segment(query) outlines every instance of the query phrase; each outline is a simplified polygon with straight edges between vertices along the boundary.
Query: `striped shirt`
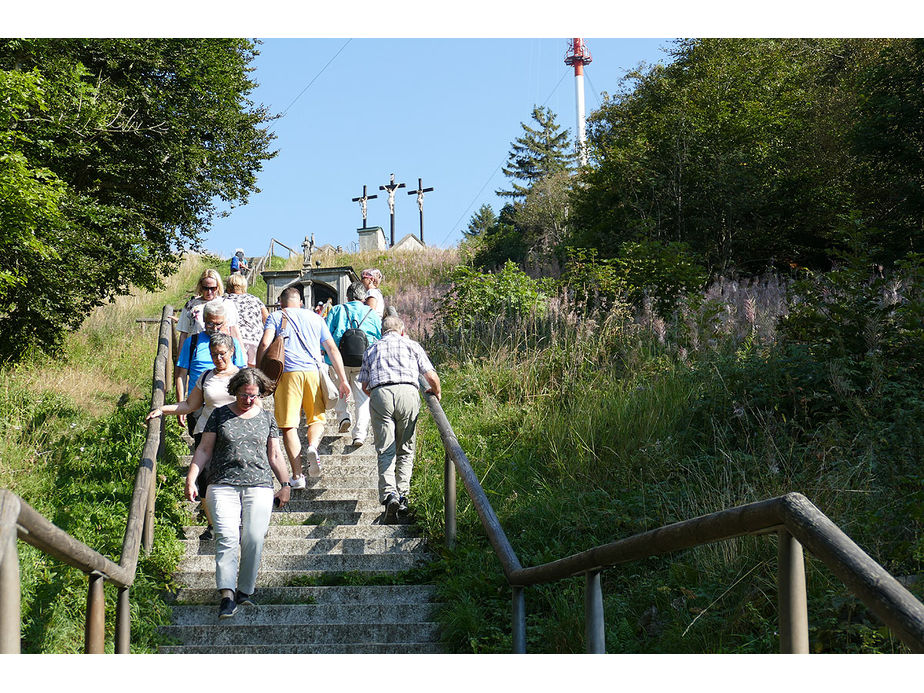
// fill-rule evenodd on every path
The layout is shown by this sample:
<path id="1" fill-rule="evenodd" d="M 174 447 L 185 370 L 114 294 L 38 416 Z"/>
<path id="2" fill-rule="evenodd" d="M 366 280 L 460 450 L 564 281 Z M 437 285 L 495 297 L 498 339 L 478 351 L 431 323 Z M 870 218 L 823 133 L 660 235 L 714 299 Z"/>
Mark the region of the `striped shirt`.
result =
<path id="1" fill-rule="evenodd" d="M 435 370 L 424 350 L 417 342 L 394 332 L 389 332 L 367 349 L 364 355 L 362 369 L 357 377 L 358 381 L 366 383 L 370 390 L 381 385 L 404 383 L 418 386 L 419 376 Z"/>

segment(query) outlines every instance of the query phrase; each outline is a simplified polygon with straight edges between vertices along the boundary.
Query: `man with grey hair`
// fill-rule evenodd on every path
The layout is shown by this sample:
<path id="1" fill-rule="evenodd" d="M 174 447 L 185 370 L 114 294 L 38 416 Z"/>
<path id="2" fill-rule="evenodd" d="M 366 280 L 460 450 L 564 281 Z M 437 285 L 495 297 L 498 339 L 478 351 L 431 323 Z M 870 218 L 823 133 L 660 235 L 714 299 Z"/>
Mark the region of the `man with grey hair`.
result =
<path id="1" fill-rule="evenodd" d="M 382 322 L 382 338 L 367 349 L 358 378 L 366 394 L 370 396 L 370 408 L 374 440 L 378 459 L 380 500 L 385 507 L 384 523 L 394 523 L 399 515 L 406 515 L 408 511 L 408 497 L 413 464 L 415 433 L 420 404 L 418 377 L 423 376 L 431 388 L 425 391 L 439 399 L 441 395 L 440 380 L 423 348 L 405 335 L 405 325 L 397 315 L 387 315 Z"/>
<path id="2" fill-rule="evenodd" d="M 381 339 L 381 319 L 374 309 L 363 304 L 368 295 L 362 280 L 351 283 L 347 291 L 348 302 L 334 306 L 327 315 L 326 320 L 330 332 L 340 351 L 349 385 L 351 389 L 354 408 L 354 418 L 350 418 L 346 398 L 338 398 L 335 408 L 340 433 L 346 433 L 352 428 L 352 445 L 357 446 L 364 444 L 370 423 L 369 400 L 357 378 L 361 369 L 365 348 Z M 327 365 L 332 366 L 329 355 L 325 354 Z M 336 371 L 331 367 L 333 379 L 337 380 Z"/>
<path id="3" fill-rule="evenodd" d="M 214 367 L 209 347 L 211 334 L 220 332 L 229 335 L 225 305 L 220 298 L 206 303 L 203 307 L 203 319 L 205 330 L 189 336 L 184 340 L 177 360 L 175 372 L 176 398 L 179 403 L 187 398 L 186 375 L 188 374 L 189 391 L 193 389 L 203 373 Z M 232 337 L 234 347 L 232 360 L 233 364 L 241 368 L 246 367 L 246 352 L 237 337 Z M 185 419 L 191 435 L 195 425 L 197 414 L 191 414 Z M 184 423 L 184 417 L 180 416 L 180 424 Z"/>

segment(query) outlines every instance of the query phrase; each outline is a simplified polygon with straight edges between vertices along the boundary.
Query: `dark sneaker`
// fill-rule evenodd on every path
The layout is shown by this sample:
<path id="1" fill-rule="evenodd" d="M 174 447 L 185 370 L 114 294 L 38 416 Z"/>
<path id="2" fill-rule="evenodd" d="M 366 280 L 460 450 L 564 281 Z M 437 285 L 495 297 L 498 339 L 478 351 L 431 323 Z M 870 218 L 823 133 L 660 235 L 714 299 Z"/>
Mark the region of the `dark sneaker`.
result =
<path id="1" fill-rule="evenodd" d="M 214 540 L 213 528 L 210 524 L 200 536 L 199 539 L 202 541 L 210 541 Z"/>
<path id="2" fill-rule="evenodd" d="M 237 610 L 237 604 L 234 599 L 225 596 L 220 603 L 218 617 L 220 619 L 224 619 L 233 617 Z"/>
<path id="3" fill-rule="evenodd" d="M 400 496 L 399 503 L 397 509 L 397 513 L 398 517 L 406 517 L 409 512 L 408 504 L 408 500 L 407 496 Z"/>
<path id="4" fill-rule="evenodd" d="M 384 503 L 385 507 L 384 523 L 389 524 L 394 523 L 397 518 L 397 512 L 399 505 L 399 497 L 393 493 L 388 495 Z"/>
<path id="5" fill-rule="evenodd" d="M 256 605 L 255 599 L 256 590 L 250 595 L 244 593 L 238 590 L 236 591 L 235 600 L 238 605 L 247 605 L 252 606 Z"/>
<path id="6" fill-rule="evenodd" d="M 339 423 L 339 433 L 344 433 L 348 432 L 351 426 L 351 420 L 348 418 L 343 418 Z"/>

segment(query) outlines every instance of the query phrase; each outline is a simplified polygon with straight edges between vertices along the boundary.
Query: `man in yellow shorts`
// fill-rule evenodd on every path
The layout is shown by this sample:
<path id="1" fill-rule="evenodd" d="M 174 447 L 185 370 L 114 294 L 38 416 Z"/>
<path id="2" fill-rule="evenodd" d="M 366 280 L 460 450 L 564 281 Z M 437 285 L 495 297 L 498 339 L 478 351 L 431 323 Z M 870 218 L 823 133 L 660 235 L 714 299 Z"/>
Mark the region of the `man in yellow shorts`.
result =
<path id="1" fill-rule="evenodd" d="M 320 476 L 321 470 L 318 446 L 324 430 L 326 402 L 321 390 L 319 368 L 326 367 L 321 352 L 322 346 L 328 355 L 340 382 L 340 397 L 349 397 L 350 390 L 339 351 L 324 320 L 312 311 L 301 307 L 301 296 L 296 288 L 290 287 L 282 292 L 280 299 L 281 310 L 270 314 L 265 323 L 263 336 L 257 350 L 257 364 L 279 330 L 285 339 L 285 357 L 284 370 L 274 395 L 275 415 L 292 468 L 293 475 L 290 484 L 293 489 L 305 488 L 306 482 L 302 473 L 301 442 L 298 433 L 300 410 L 306 415 L 308 447 L 305 456 L 310 477 Z M 283 315 L 287 316 L 286 329 L 281 329 Z"/>

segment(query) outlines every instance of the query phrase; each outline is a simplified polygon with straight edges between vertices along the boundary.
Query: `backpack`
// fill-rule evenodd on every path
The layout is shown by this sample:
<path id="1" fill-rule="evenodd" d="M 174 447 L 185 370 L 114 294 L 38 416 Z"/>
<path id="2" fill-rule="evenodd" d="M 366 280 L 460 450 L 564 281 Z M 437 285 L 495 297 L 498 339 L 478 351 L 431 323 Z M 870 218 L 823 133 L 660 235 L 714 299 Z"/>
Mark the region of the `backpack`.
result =
<path id="1" fill-rule="evenodd" d="M 371 307 L 359 324 L 346 330 L 340 338 L 338 346 L 344 365 L 348 367 L 358 367 L 362 365 L 364 354 L 369 345 L 368 338 L 365 332 L 359 329 L 361 325 L 372 311 Z"/>

